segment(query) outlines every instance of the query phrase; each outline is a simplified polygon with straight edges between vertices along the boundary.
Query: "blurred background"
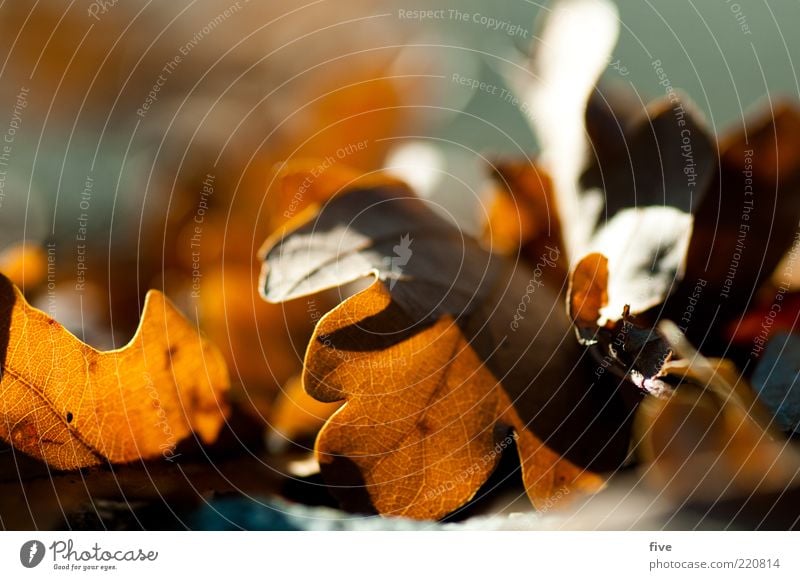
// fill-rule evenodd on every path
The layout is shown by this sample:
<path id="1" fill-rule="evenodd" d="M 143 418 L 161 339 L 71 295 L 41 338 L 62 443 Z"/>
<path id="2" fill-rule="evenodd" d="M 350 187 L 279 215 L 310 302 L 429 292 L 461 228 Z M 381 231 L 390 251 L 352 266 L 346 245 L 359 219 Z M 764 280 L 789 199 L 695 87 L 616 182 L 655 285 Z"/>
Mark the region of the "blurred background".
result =
<path id="1" fill-rule="evenodd" d="M 104 348 L 124 345 L 137 325 L 142 298 L 148 288 L 162 289 L 226 351 L 243 406 L 259 415 L 295 376 L 316 314 L 306 304 L 266 305 L 257 294 L 258 247 L 299 210 L 290 192 L 277 191 L 273 182 L 275 164 L 308 156 L 370 172 L 384 167 L 407 178 L 419 191 L 455 215 L 469 232 L 480 228 L 480 202 L 486 197 L 486 159 L 533 156 L 538 148 L 514 82 L 537 30 L 534 21 L 547 4 L 520 0 L 423 2 L 188 0 L 157 2 L 141 0 L 47 0 L 43 2 L 5 2 L 0 9 L 0 134 L 0 246 L 20 271 L 16 279 L 33 302 L 91 344 Z M 800 49 L 794 26 L 800 19 L 800 3 L 785 1 L 619 0 L 622 35 L 605 75 L 607 83 L 631 83 L 644 101 L 664 94 L 652 64 L 658 60 L 674 86 L 687 92 L 705 114 L 713 133 L 740 125 L 747 110 L 770 94 L 796 98 L 800 92 L 794 60 Z"/>

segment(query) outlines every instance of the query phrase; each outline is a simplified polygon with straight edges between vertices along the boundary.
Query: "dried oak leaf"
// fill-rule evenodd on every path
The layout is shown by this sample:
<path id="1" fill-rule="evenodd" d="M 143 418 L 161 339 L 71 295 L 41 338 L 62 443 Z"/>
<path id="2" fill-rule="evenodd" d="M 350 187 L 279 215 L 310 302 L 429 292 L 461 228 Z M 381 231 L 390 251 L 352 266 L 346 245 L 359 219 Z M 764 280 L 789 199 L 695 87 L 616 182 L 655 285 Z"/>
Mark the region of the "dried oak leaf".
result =
<path id="1" fill-rule="evenodd" d="M 161 293 L 152 290 L 146 297 L 140 325 L 133 339 L 122 348 L 102 353 L 81 342 L 45 313 L 30 306 L 6 277 L 0 275 L 0 355 L 2 359 L 2 379 L 0 383 L 0 436 L 19 450 L 38 458 L 59 469 L 74 469 L 107 462 L 120 463 L 169 455 L 177 443 L 194 432 L 205 443 L 213 443 L 224 420 L 226 409 L 225 397 L 229 384 L 226 366 L 219 351 L 201 336 Z"/>
<path id="2" fill-rule="evenodd" d="M 281 236 L 266 241 L 262 292 L 268 301 L 286 301 L 371 276 L 377 278 L 369 287 L 350 297 L 320 320 L 306 354 L 304 384 L 310 394 L 321 401 L 347 401 L 322 428 L 316 443 L 323 474 L 335 493 L 349 506 L 376 509 L 379 513 L 438 519 L 471 499 L 496 465 L 502 450 L 512 444 L 507 429 L 515 431 L 525 486 L 534 505 L 543 506 L 574 491 L 597 490 L 603 480 L 589 469 L 613 469 L 623 460 L 627 446 L 624 416 L 612 395 L 591 387 L 574 362 L 580 358 L 557 292 L 532 273 L 514 269 L 508 260 L 486 251 L 403 186 L 395 183 L 380 187 L 351 188 L 327 203 L 317 216 L 298 223 Z"/>
<path id="3" fill-rule="evenodd" d="M 716 145 L 702 114 L 687 96 L 679 92 L 651 101 L 645 107 L 640 103 L 631 110 L 628 98 L 612 85 L 598 85 L 592 93 L 586 107 L 586 124 L 592 155 L 580 179 L 582 190 L 601 190 L 604 194 L 604 219 L 609 220 L 626 208 L 670 207 L 689 214 L 696 207 L 712 181 L 716 167 Z"/>

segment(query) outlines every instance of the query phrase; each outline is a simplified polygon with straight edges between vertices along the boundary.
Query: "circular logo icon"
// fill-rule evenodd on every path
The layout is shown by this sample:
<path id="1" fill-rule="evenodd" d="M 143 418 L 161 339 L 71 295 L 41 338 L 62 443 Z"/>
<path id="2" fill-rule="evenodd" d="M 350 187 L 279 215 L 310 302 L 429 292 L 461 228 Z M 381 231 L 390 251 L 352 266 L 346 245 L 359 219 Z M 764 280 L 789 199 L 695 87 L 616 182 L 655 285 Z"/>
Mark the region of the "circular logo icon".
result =
<path id="1" fill-rule="evenodd" d="M 40 564 L 45 555 L 45 547 L 43 543 L 37 540 L 30 540 L 23 544 L 20 550 L 20 560 L 23 566 L 27 568 L 33 568 Z"/>

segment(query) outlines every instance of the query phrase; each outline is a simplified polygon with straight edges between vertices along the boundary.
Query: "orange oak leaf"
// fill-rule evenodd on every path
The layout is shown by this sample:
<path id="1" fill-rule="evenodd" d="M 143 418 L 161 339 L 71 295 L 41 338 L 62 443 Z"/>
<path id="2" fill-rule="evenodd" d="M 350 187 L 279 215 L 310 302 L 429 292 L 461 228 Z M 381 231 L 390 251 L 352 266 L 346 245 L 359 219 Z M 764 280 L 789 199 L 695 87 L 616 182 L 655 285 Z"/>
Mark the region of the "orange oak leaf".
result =
<path id="1" fill-rule="evenodd" d="M 493 373 L 484 365 L 455 321 L 446 315 L 420 332 L 407 336 L 413 321 L 392 299 L 384 283 L 377 281 L 326 315 L 320 322 L 306 355 L 305 388 L 319 401 L 348 401 L 321 430 L 316 449 L 321 466 L 330 476 L 331 483 L 345 485 L 353 464 L 362 476 L 373 507 L 381 514 L 425 519 L 442 517 L 470 500 L 498 463 L 502 450 L 511 445 L 511 436 L 502 437 L 503 426 L 514 428 L 522 465 L 524 482 L 534 505 L 543 505 L 564 490 L 596 491 L 603 485 L 601 477 L 579 468 L 547 447 L 522 421 Z"/>
<path id="2" fill-rule="evenodd" d="M 494 469 L 504 449 L 516 443 L 527 493 L 536 507 L 550 507 L 557 500 L 573 499 L 569 492 L 597 490 L 604 480 L 595 472 L 615 468 L 624 457 L 628 438 L 613 393 L 601 392 L 584 376 L 557 287 L 545 282 L 539 273 L 514 268 L 506 258 L 485 251 L 403 185 L 393 183 L 380 186 L 355 185 L 334 198 L 316 215 L 266 242 L 262 293 L 268 301 L 283 302 L 372 276 L 374 281 L 320 319 L 306 353 L 303 381 L 307 392 L 323 402 L 345 401 L 319 433 L 316 448 L 323 475 L 346 507 L 417 518 L 441 518 L 469 501 Z"/>
<path id="3" fill-rule="evenodd" d="M 219 351 L 190 324 L 160 292 L 152 291 L 147 295 L 139 328 L 129 344 L 116 350 L 101 352 L 81 342 L 45 313 L 30 306 L 6 277 L 0 277 L 0 353 L 2 357 L 2 379 L 0 383 L 0 436 L 19 450 L 40 459 L 59 469 L 74 469 L 106 462 L 121 463 L 161 456 L 170 457 L 177 443 L 194 432 L 206 444 L 214 441 L 224 420 L 227 408 L 225 397 L 229 384 L 226 366 Z"/>

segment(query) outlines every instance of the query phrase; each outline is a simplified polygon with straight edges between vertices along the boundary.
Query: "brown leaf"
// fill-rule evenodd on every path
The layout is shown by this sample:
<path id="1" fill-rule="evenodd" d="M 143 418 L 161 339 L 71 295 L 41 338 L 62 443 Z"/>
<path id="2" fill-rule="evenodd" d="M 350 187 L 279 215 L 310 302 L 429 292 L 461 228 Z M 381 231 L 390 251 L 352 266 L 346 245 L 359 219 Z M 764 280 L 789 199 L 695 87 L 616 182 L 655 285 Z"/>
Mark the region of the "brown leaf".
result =
<path id="1" fill-rule="evenodd" d="M 612 134 L 590 131 L 593 155 L 581 179 L 581 187 L 586 190 L 597 189 L 604 192 L 604 216 L 607 221 L 626 208 L 671 207 L 689 214 L 706 191 L 714 175 L 716 163 L 715 143 L 707 128 L 702 114 L 686 95 L 676 92 L 639 107 L 635 112 L 625 109 L 623 118 L 600 121 L 597 116 L 618 114 L 616 105 L 605 102 L 606 96 L 613 99 L 617 94 L 612 91 L 605 93 L 598 87 L 587 105 L 587 128 L 597 125 L 606 128 L 614 121 L 620 124 Z M 596 101 L 602 101 L 606 108 L 600 107 Z M 616 142 L 609 141 L 616 136 Z"/>
<path id="2" fill-rule="evenodd" d="M 515 269 L 508 260 L 490 253 L 428 207 L 406 187 L 388 186 L 364 188 L 355 185 L 328 203 L 316 217 L 266 244 L 263 293 L 268 300 L 289 300 L 371 276 L 378 279 L 367 289 L 348 299 L 319 321 L 307 353 L 304 380 L 308 392 L 322 401 L 347 401 L 321 431 L 317 446 L 326 479 L 340 488 L 339 495 L 365 484 L 371 506 L 351 501 L 349 506 L 423 518 L 444 516 L 472 497 L 493 468 L 503 448 L 512 443 L 502 435 L 510 426 L 516 433 L 526 487 L 534 504 L 541 507 L 578 490 L 597 489 L 601 480 L 592 471 L 615 468 L 623 460 L 627 447 L 626 416 L 614 394 L 588 384 L 575 342 L 569 339 L 569 325 L 556 287 L 544 282 L 536 270 Z"/>
<path id="3" fill-rule="evenodd" d="M 502 437 L 501 424 L 515 429 L 525 485 L 535 507 L 574 491 L 597 491 L 603 479 L 572 464 L 547 447 L 523 422 L 492 372 L 484 365 L 454 320 L 446 315 L 419 332 L 408 335 L 415 322 L 393 302 L 383 282 L 375 281 L 370 287 L 340 305 L 321 320 L 306 355 L 305 386 L 310 394 L 321 401 L 347 401 L 322 430 L 316 446 L 319 460 L 333 484 L 348 481 L 338 473 L 350 474 L 347 465 L 354 465 L 362 477 L 373 506 L 381 514 L 422 518 L 440 518 L 470 500 L 498 463 L 502 450 L 511 445 L 511 437 Z M 380 379 L 390 373 L 392 381 Z"/>
<path id="4" fill-rule="evenodd" d="M 451 222 L 436 214 L 404 184 L 393 179 L 377 185 L 356 183 L 347 189 L 347 200 L 342 202 L 342 194 L 326 205 L 316 220 L 311 210 L 300 217 L 286 229 L 267 239 L 259 255 L 266 260 L 262 276 L 264 298 L 270 302 L 284 302 L 374 275 L 391 285 L 393 298 L 412 314 L 426 317 L 470 311 L 489 292 L 498 270 L 510 268 L 506 261 L 483 250 L 475 240 L 467 237 Z"/>
<path id="5" fill-rule="evenodd" d="M 673 93 L 646 106 L 628 90 L 607 89 L 598 82 L 609 62 L 619 31 L 619 14 L 614 4 L 606 0 L 565 0 L 543 12 L 542 29 L 531 46 L 530 68 L 533 74 L 517 82 L 531 109 L 531 121 L 542 147 L 540 164 L 552 176 L 554 195 L 569 259 L 575 259 L 590 251 L 603 251 L 591 242 L 600 236 L 596 231 L 603 219 L 612 221 L 624 209 L 672 208 L 675 213 L 688 214 L 713 177 L 715 147 L 702 116 L 684 95 Z M 631 235 L 616 242 L 622 246 L 635 238 Z"/>
<path id="6" fill-rule="evenodd" d="M 59 469 L 73 469 L 106 462 L 120 463 L 171 455 L 178 442 L 195 432 L 204 443 L 214 442 L 226 414 L 225 395 L 229 385 L 226 366 L 218 350 L 199 335 L 197 331 L 160 292 L 151 291 L 146 298 L 139 330 L 127 345 L 117 350 L 100 352 L 81 342 L 44 313 L 28 305 L 21 293 L 4 277 L 0 277 L 0 348 L 3 370 L 0 395 L 0 436 L 20 450 L 42 460 Z"/>
<path id="7" fill-rule="evenodd" d="M 691 209 L 712 178 L 715 145 L 698 110 L 677 92 L 645 106 L 631 90 L 597 86 L 618 37 L 619 19 L 615 5 L 605 0 L 570 0 L 559 2 L 543 13 L 542 30 L 531 47 L 531 77 L 518 82 L 532 111 L 531 121 L 543 148 L 535 171 L 524 164 L 506 164 L 517 171 L 500 173 L 514 199 L 525 211 L 513 212 L 506 208 L 506 229 L 517 227 L 523 256 L 528 257 L 524 244 L 547 226 L 547 235 L 563 238 L 565 263 L 572 263 L 588 253 L 602 253 L 608 260 L 611 273 L 605 316 L 617 321 L 626 305 L 634 315 L 662 303 L 682 279 L 692 225 Z M 502 229 L 501 249 L 514 254 L 512 237 Z M 552 176 L 552 187 L 542 187 L 542 178 L 532 179 L 545 171 Z M 558 219 L 550 225 L 550 211 L 557 210 Z M 528 169 L 524 181 L 517 166 Z M 496 217 L 489 225 L 502 221 Z"/>
<path id="8" fill-rule="evenodd" d="M 686 332 L 692 340 L 708 344 L 708 336 L 716 330 L 722 330 L 731 319 L 738 320 L 743 311 L 753 305 L 755 292 L 773 273 L 794 241 L 800 213 L 800 109 L 793 103 L 778 103 L 747 118 L 745 126 L 730 132 L 720 143 L 720 170 L 697 210 L 694 231 L 688 251 L 685 281 L 675 297 L 673 318 L 679 319 L 699 280 L 705 283 L 702 294 L 702 308 L 698 308 Z M 725 343 L 715 347 L 712 342 L 709 346 L 721 351 L 725 349 Z"/>
<path id="9" fill-rule="evenodd" d="M 698 110 L 684 97 L 676 92 L 646 105 L 631 91 L 597 85 L 617 40 L 620 19 L 614 4 L 605 0 L 570 0 L 558 3 L 544 13 L 543 28 L 531 47 L 532 77 L 522 82 L 532 113 L 532 123 L 542 145 L 541 159 L 537 161 L 553 177 L 553 205 L 558 211 L 567 261 L 571 263 L 590 252 L 602 252 L 609 260 L 612 272 L 609 311 L 613 317 L 619 317 L 625 304 L 636 314 L 661 303 L 682 277 L 692 223 L 691 210 L 713 177 L 715 145 Z"/>

